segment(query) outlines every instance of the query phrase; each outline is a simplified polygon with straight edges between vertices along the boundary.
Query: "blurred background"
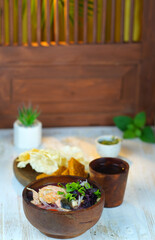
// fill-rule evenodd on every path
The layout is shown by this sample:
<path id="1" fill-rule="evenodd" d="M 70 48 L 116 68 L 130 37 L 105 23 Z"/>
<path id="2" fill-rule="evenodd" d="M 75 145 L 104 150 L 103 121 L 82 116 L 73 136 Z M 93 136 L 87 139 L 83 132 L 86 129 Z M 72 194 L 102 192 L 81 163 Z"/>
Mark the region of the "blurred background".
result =
<path id="1" fill-rule="evenodd" d="M 155 114 L 154 115 L 155 103 L 155 38 L 154 27 L 155 17 L 153 14 L 155 10 L 155 4 L 153 0 L 34 0 L 0 0 L 0 101 L 0 128 L 10 128 L 17 115 L 18 107 L 23 103 L 38 106 L 41 112 L 40 118 L 44 127 L 65 126 L 113 125 L 113 117 L 122 114 L 131 116 L 141 110 L 146 111 L 149 124 L 154 124 Z"/>

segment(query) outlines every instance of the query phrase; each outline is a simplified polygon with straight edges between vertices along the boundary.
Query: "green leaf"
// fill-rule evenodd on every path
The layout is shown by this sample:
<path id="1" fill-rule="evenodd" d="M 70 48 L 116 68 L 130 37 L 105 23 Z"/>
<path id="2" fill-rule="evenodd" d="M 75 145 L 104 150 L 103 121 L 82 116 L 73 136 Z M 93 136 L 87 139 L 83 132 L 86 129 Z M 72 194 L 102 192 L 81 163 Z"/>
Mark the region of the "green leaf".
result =
<path id="1" fill-rule="evenodd" d="M 113 118 L 113 120 L 115 124 L 120 130 L 125 131 L 126 130 L 128 125 L 131 124 L 132 124 L 133 120 L 131 117 L 125 116 L 117 116 Z"/>
<path id="2" fill-rule="evenodd" d="M 139 137 L 142 135 L 142 130 L 137 128 L 136 127 L 135 131 L 134 131 L 136 136 Z"/>
<path id="3" fill-rule="evenodd" d="M 134 119 L 134 123 L 137 127 L 141 128 L 144 127 L 144 126 L 146 122 L 146 116 L 145 112 L 141 112 L 137 114 Z"/>
<path id="4" fill-rule="evenodd" d="M 155 143 L 155 136 L 151 127 L 149 126 L 148 126 L 144 127 L 144 129 L 142 130 L 142 134 L 140 138 L 142 141 L 150 143 Z"/>
<path id="5" fill-rule="evenodd" d="M 135 132 L 131 130 L 127 129 L 127 131 L 126 129 L 123 135 L 123 138 L 126 139 L 132 139 L 136 137 Z"/>
<path id="6" fill-rule="evenodd" d="M 136 129 L 135 128 L 134 124 L 129 124 L 127 127 L 127 129 L 132 130 Z"/>

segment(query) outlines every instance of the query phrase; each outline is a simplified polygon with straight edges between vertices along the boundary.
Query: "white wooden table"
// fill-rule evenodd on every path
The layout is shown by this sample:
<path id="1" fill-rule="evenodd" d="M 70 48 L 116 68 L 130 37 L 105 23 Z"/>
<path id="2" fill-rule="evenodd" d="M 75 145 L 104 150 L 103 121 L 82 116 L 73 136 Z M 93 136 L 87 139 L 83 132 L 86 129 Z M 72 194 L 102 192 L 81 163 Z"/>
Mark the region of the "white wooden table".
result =
<path id="1" fill-rule="evenodd" d="M 127 187 L 123 204 L 118 207 L 109 209 L 104 207 L 103 213 L 99 221 L 95 226 L 79 237 L 75 238 L 77 240 L 114 240 L 155 240 L 155 144 L 142 143 L 139 139 L 134 140 L 123 140 L 122 149 L 120 155 L 130 163 L 130 170 L 128 180 Z M 22 193 L 23 187 L 16 179 L 13 172 L 12 164 L 14 159 L 19 153 L 13 146 L 13 130 L 0 130 L 0 240 L 49 240 L 49 238 L 43 235 L 28 222 L 24 214 L 22 206 Z M 64 138 L 71 136 L 75 137 L 83 142 L 92 144 L 92 149 L 94 148 L 94 138 L 103 134 L 114 134 L 121 135 L 121 132 L 115 127 L 79 127 L 75 128 L 63 128 L 45 129 L 43 132 L 43 144 L 50 145 L 50 142 L 53 137 L 61 140 Z"/>

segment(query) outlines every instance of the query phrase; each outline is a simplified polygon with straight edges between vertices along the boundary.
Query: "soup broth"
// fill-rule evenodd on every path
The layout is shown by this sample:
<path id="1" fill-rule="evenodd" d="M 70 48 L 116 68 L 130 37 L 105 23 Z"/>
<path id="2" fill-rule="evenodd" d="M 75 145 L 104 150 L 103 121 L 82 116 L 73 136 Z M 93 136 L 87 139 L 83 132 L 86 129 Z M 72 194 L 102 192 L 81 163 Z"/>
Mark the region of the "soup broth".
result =
<path id="1" fill-rule="evenodd" d="M 80 181 L 68 183 L 63 183 L 43 185 L 36 189 L 33 189 L 27 188 L 28 192 L 28 198 L 32 204 L 37 205 L 38 207 L 53 211 L 68 211 L 72 210 L 73 211 L 78 209 L 87 208 L 91 206 L 96 203 L 100 199 L 101 195 L 101 193 L 98 188 L 94 185 L 93 186 L 88 183 L 90 182 L 78 180 Z"/>

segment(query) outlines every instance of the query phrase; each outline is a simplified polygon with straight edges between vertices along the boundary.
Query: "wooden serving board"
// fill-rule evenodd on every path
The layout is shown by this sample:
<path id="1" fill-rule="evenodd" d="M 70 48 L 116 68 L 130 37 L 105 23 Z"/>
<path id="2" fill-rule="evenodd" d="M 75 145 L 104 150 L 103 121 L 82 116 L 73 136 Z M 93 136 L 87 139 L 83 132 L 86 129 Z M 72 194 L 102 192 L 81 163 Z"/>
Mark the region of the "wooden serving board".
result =
<path id="1" fill-rule="evenodd" d="M 20 183 L 24 186 L 26 186 L 31 182 L 36 180 L 36 177 L 41 173 L 37 173 L 35 170 L 34 171 L 31 167 L 29 163 L 25 168 L 19 168 L 17 167 L 18 161 L 17 163 L 16 158 L 13 163 L 13 168 L 15 176 Z M 89 177 L 89 172 L 87 177 L 88 179 Z"/>
<path id="2" fill-rule="evenodd" d="M 31 182 L 36 180 L 37 175 L 41 174 L 39 173 L 38 173 L 32 169 L 30 165 L 29 164 L 24 168 L 18 168 L 17 165 L 18 161 L 17 163 L 16 158 L 13 163 L 13 167 L 14 173 L 18 181 L 24 186 L 28 185 Z"/>

